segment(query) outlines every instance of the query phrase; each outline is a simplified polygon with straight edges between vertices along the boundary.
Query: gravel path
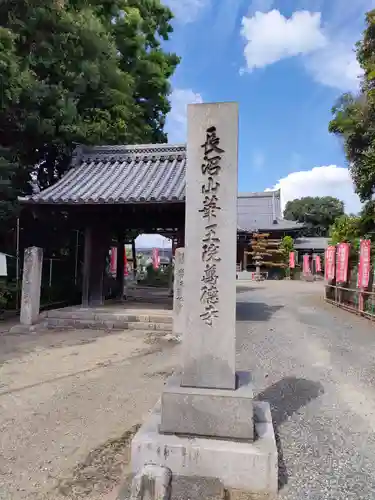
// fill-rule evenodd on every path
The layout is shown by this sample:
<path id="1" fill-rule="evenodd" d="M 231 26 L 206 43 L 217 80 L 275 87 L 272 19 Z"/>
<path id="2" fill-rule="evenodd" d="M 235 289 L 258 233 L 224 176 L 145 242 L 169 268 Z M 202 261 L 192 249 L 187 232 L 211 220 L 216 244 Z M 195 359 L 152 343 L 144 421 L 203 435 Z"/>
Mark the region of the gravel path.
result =
<path id="1" fill-rule="evenodd" d="M 128 446 L 134 432 L 159 397 L 165 379 L 179 363 L 179 347 L 165 340 L 127 331 L 112 333 L 79 330 L 32 335 L 12 336 L 3 331 L 0 335 L 0 500 L 111 500 L 115 498 L 113 488 L 128 469 Z M 237 312 L 238 369 L 251 369 L 259 398 L 271 401 L 280 449 L 280 500 L 373 500 L 375 496 L 375 325 L 322 302 L 322 284 L 291 282 L 268 282 L 238 287 Z"/>
<path id="2" fill-rule="evenodd" d="M 373 500 L 375 496 L 375 324 L 324 303 L 321 298 L 322 285 L 317 283 L 281 282 L 269 282 L 251 285 L 251 291 L 239 286 L 237 299 L 238 317 L 237 333 L 238 349 L 238 364 L 241 369 L 251 369 L 259 398 L 268 400 L 272 404 L 273 414 L 279 438 L 280 458 L 280 471 L 279 476 L 281 500 L 346 500 L 350 499 Z"/>

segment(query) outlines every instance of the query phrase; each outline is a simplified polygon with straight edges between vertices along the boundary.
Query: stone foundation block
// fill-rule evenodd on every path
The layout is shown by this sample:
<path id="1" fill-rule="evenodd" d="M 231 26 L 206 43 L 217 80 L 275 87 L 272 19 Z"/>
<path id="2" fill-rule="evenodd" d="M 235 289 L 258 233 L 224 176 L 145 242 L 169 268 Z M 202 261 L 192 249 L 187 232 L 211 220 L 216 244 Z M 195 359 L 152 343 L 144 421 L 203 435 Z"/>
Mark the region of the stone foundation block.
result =
<path id="1" fill-rule="evenodd" d="M 236 373 L 237 381 L 237 390 L 191 388 L 181 386 L 181 375 L 177 374 L 169 378 L 162 394 L 161 419 L 160 431 L 164 433 L 224 438 L 229 439 L 235 439 L 252 440 L 254 435 L 253 408 L 253 387 L 251 381 L 250 374 L 246 372 L 240 372 Z"/>
<path id="2" fill-rule="evenodd" d="M 175 476 L 214 478 L 220 480 L 225 488 L 239 490 L 256 495 L 276 495 L 278 486 L 278 456 L 269 403 L 254 401 L 254 411 L 256 438 L 254 442 L 235 441 L 197 437 L 193 438 L 174 435 L 160 434 L 159 429 L 161 420 L 160 403 L 154 408 L 152 413 L 133 439 L 131 454 L 132 472 L 136 474 L 141 471 L 145 464 L 153 464 L 168 467 L 172 472 L 172 490 Z"/>

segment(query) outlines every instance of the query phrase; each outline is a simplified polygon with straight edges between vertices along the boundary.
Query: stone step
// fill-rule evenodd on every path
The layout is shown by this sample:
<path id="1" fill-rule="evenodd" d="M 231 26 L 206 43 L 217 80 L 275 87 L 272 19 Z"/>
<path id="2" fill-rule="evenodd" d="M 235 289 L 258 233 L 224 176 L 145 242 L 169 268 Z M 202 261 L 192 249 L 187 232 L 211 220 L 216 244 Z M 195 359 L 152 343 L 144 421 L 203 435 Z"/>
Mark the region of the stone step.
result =
<path id="1" fill-rule="evenodd" d="M 130 293 L 127 295 L 127 299 L 131 302 L 144 303 L 148 303 L 167 304 L 172 303 L 172 297 L 163 296 L 145 295 L 144 294 L 140 295 Z"/>
<path id="2" fill-rule="evenodd" d="M 145 323 L 156 323 L 173 324 L 172 314 L 168 312 L 159 314 L 152 314 L 140 312 L 140 313 L 133 312 L 128 314 L 116 314 L 108 312 L 99 313 L 94 311 L 85 310 L 79 311 L 50 310 L 43 313 L 43 317 L 47 319 L 77 320 L 103 322 L 107 321 L 118 322 L 123 324 L 128 323 L 136 323 L 140 322 Z"/>
<path id="3" fill-rule="evenodd" d="M 132 323 L 128 323 L 128 329 L 133 330 L 151 330 L 166 331 L 171 332 L 173 328 L 173 324 L 171 323 L 167 323 L 147 322 L 136 322 Z"/>
<path id="4" fill-rule="evenodd" d="M 44 323 L 47 328 L 62 328 L 89 329 L 130 330 L 166 332 L 167 333 L 172 332 L 173 327 L 172 323 L 162 322 L 129 322 L 117 320 L 106 320 L 63 318 L 51 318 L 49 317 L 45 319 Z"/>

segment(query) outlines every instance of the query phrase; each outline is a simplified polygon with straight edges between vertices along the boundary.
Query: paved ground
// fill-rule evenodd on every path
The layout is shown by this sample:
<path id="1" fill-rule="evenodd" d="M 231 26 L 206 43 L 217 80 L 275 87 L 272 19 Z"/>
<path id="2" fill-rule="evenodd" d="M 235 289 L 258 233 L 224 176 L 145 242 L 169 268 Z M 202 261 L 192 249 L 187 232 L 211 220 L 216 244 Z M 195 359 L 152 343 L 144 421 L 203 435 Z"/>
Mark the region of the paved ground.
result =
<path id="1" fill-rule="evenodd" d="M 238 288 L 238 364 L 240 368 L 252 370 L 259 397 L 271 402 L 280 445 L 280 500 L 343 500 L 354 499 L 369 500 L 375 497 L 375 324 L 323 303 L 317 293 L 322 286 L 315 283 L 274 282 L 265 284 L 257 284 L 249 291 Z"/>
<path id="2" fill-rule="evenodd" d="M 179 363 L 179 347 L 164 340 L 126 331 L 112 334 L 90 331 L 56 332 L 42 335 L 10 336 L 0 324 L 0 394 L 0 500 L 15 500 L 99 500 L 111 498 L 111 490 L 119 479 L 123 467 L 127 470 L 127 449 L 132 434 L 158 398 L 165 378 Z M 375 325 L 325 304 L 321 300 L 321 284 L 294 282 L 270 282 L 238 287 L 238 368 L 252 370 L 258 396 L 271 402 L 280 445 L 280 500 L 342 500 L 352 499 L 369 500 L 375 498 Z"/>

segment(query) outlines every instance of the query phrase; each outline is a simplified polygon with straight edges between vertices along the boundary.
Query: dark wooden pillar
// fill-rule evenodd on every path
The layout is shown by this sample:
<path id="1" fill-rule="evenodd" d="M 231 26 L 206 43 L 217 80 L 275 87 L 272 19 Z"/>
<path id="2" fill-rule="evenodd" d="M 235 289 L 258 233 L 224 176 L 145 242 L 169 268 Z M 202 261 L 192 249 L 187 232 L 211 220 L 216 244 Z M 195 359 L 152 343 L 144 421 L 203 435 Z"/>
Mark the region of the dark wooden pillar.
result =
<path id="1" fill-rule="evenodd" d="M 104 284 L 105 262 L 109 247 L 109 235 L 106 229 L 99 226 L 91 226 L 86 227 L 85 232 L 84 265 L 83 276 L 82 305 L 92 307 L 99 306 L 104 304 Z"/>
<path id="2" fill-rule="evenodd" d="M 83 271 L 82 294 L 82 305 L 87 308 L 89 304 L 89 296 L 90 276 L 91 264 L 92 242 L 92 232 L 91 227 L 86 227 L 84 234 L 84 256 Z"/>
<path id="3" fill-rule="evenodd" d="M 177 248 L 186 246 L 185 245 L 185 234 L 184 230 L 182 230 L 178 232 L 177 239 Z"/>
<path id="4" fill-rule="evenodd" d="M 117 263 L 116 270 L 117 294 L 116 294 L 118 298 L 122 299 L 124 291 L 124 262 L 125 244 L 125 240 L 123 235 L 118 235 L 117 252 Z"/>
<path id="5" fill-rule="evenodd" d="M 98 227 L 93 228 L 93 244 L 91 260 L 91 274 L 89 296 L 89 306 L 99 306 L 104 304 L 104 281 L 106 257 L 109 251 L 109 236 L 106 229 Z"/>
<path id="6" fill-rule="evenodd" d="M 136 277 L 137 267 L 136 249 L 135 243 L 135 239 L 133 239 L 132 242 L 132 254 L 133 264 L 134 278 Z"/>

